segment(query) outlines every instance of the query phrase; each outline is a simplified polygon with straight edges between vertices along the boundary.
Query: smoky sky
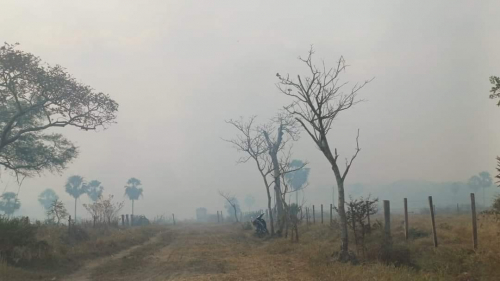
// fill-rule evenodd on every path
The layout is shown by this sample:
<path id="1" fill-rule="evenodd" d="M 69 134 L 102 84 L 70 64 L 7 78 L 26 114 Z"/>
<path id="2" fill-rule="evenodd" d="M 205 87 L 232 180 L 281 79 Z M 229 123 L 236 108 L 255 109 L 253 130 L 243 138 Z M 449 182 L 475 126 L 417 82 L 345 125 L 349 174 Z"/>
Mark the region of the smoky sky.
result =
<path id="1" fill-rule="evenodd" d="M 105 192 L 122 201 L 127 178 L 136 177 L 144 183 L 144 197 L 135 204 L 136 211 L 150 216 L 175 212 L 181 218 L 193 217 L 195 207 L 207 207 L 210 213 L 223 209 L 223 202 L 216 190 L 232 191 L 242 202 L 246 194 L 254 194 L 260 207 L 265 205 L 264 186 L 253 164 L 235 164 L 240 155 L 220 138 L 232 138 L 236 132 L 224 120 L 241 116 L 258 115 L 257 122 L 265 122 L 291 101 L 276 90 L 276 73 L 295 75 L 308 73 L 306 67 L 296 57 L 306 55 L 312 44 L 316 52 L 314 58 L 318 64 L 333 65 L 342 55 L 350 66 L 341 79 L 351 85 L 375 77 L 361 92 L 360 97 L 366 100 L 338 117 L 329 136 L 331 145 L 338 148 L 341 158 L 348 157 L 354 152 L 356 132 L 360 128 L 360 152 L 347 179 L 349 183 L 385 183 L 403 179 L 422 179 L 432 181 L 462 181 L 482 170 L 494 172 L 496 154 L 500 154 L 500 134 L 495 122 L 500 119 L 500 110 L 488 96 L 490 75 L 500 75 L 500 38 L 498 34 L 500 3 L 496 1 L 69 1 L 2 1 L 0 12 L 0 39 L 9 43 L 20 42 L 20 48 L 38 55 L 47 63 L 63 65 L 78 80 L 110 95 L 120 104 L 117 123 L 97 132 L 84 132 L 70 128 L 59 130 L 80 147 L 80 156 L 60 175 L 47 174 L 24 181 L 19 193 L 23 213 L 32 214 L 43 211 L 35 197 L 46 188 L 52 188 L 72 207 L 72 200 L 64 191 L 65 180 L 76 173 L 89 180 L 98 179 L 104 184 Z M 305 132 L 294 146 L 294 158 L 307 160 L 311 169 L 308 189 L 334 185 L 334 178 L 327 161 Z M 2 172 L 0 186 L 10 191 L 18 191 L 17 182 Z M 126 201 L 126 210 L 130 210 L 130 202 Z M 85 196 L 80 203 L 89 202 Z"/>

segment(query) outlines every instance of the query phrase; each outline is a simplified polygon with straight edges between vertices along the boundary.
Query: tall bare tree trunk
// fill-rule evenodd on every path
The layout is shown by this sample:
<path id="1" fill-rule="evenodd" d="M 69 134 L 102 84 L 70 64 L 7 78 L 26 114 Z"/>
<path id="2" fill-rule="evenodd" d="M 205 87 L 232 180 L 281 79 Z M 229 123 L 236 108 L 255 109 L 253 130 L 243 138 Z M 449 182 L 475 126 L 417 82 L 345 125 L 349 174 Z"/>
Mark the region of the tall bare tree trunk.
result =
<path id="1" fill-rule="evenodd" d="M 336 166 L 336 162 L 332 167 L 335 175 L 338 188 L 338 210 L 340 222 L 341 232 L 341 238 L 340 259 L 343 260 L 348 257 L 348 230 L 346 214 L 345 209 L 345 205 L 344 182 L 341 175 L 337 165 Z"/>
<path id="2" fill-rule="evenodd" d="M 272 208 L 272 200 L 269 188 L 267 185 L 267 181 L 266 184 L 266 188 L 268 199 L 268 208 L 271 231 L 271 235 L 274 235 L 274 222 Z"/>
<path id="3" fill-rule="evenodd" d="M 132 200 L 132 217 L 134 214 L 134 200 Z"/>

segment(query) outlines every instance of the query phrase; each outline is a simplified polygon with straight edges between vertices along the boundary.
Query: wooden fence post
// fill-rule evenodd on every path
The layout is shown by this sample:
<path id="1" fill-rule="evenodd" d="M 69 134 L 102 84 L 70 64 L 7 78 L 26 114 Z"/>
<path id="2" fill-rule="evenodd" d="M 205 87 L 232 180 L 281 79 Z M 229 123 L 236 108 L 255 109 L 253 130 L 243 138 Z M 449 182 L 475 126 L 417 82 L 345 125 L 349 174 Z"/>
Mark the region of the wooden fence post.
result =
<path id="1" fill-rule="evenodd" d="M 309 209 L 310 208 L 306 207 L 306 224 L 309 225 Z"/>
<path id="2" fill-rule="evenodd" d="M 325 223 L 324 222 L 323 217 L 323 204 L 321 204 L 321 224 Z"/>
<path id="3" fill-rule="evenodd" d="M 385 200 L 383 201 L 384 213 L 384 218 L 385 222 L 384 227 L 386 241 L 390 241 L 391 237 L 390 215 L 390 202 L 389 200 Z"/>
<path id="4" fill-rule="evenodd" d="M 333 204 L 330 204 L 330 225 L 333 225 Z"/>
<path id="5" fill-rule="evenodd" d="M 123 217 L 126 217 L 122 214 L 121 216 L 122 220 L 122 226 L 124 226 L 125 222 L 125 218 Z"/>
<path id="6" fill-rule="evenodd" d="M 302 223 L 303 217 L 303 207 L 300 207 L 300 219 L 299 223 Z"/>
<path id="7" fill-rule="evenodd" d="M 368 227 L 367 232 L 370 233 L 371 233 L 371 229 L 370 214 L 370 205 L 369 201 L 366 201 L 365 204 L 366 204 L 367 216 L 367 221 Z"/>
<path id="8" fill-rule="evenodd" d="M 432 229 L 433 237 L 434 247 L 438 247 L 437 235 L 436 230 L 435 223 L 434 210 L 434 206 L 432 200 L 432 196 L 430 196 L 428 197 L 429 203 L 430 212 L 431 218 Z"/>
<path id="9" fill-rule="evenodd" d="M 472 219 L 473 237 L 473 249 L 476 250 L 477 250 L 478 245 L 477 230 L 476 210 L 475 201 L 475 197 L 474 193 L 471 193 L 470 195 L 471 199 L 471 203 Z"/>
<path id="10" fill-rule="evenodd" d="M 404 212 L 405 234 L 405 240 L 408 240 L 408 235 L 409 231 L 408 228 L 408 211 L 407 198 L 404 198 Z"/>
<path id="11" fill-rule="evenodd" d="M 313 223 L 314 225 L 315 223 L 315 207 L 313 204 L 312 209 Z"/>
<path id="12" fill-rule="evenodd" d="M 134 216 L 132 213 L 130 216 L 130 223 L 132 227 L 134 224 Z"/>
<path id="13" fill-rule="evenodd" d="M 177 224 L 176 223 L 175 220 L 175 216 L 176 215 L 172 214 L 173 221 L 173 225 Z"/>
<path id="14" fill-rule="evenodd" d="M 130 225 L 129 222 L 129 216 L 130 215 L 126 214 L 126 225 L 129 226 Z"/>

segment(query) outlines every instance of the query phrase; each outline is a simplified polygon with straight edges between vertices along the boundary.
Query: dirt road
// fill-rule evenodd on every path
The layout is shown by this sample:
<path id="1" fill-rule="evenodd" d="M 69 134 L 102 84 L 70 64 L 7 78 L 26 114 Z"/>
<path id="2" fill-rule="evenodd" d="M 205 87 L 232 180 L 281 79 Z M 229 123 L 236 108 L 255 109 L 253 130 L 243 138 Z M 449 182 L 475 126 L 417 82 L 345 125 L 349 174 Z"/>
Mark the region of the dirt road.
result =
<path id="1" fill-rule="evenodd" d="M 129 249 L 111 257 L 93 261 L 65 280 L 85 281 L 104 280 L 138 280 L 145 281 L 168 280 L 312 280 L 298 269 L 303 265 L 300 260 L 278 258 L 270 253 L 263 254 L 267 242 L 252 236 L 250 231 L 244 231 L 233 225 L 222 226 L 218 225 L 191 225 L 173 227 L 164 231 L 147 243 Z"/>

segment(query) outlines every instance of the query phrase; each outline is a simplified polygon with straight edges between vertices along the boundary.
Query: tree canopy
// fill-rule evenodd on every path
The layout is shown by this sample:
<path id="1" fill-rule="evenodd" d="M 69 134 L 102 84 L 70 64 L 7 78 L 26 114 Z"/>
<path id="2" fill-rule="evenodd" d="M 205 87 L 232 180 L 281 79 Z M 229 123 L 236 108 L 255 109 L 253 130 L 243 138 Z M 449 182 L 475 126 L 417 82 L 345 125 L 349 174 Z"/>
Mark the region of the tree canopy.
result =
<path id="1" fill-rule="evenodd" d="M 143 188 L 138 187 L 142 185 L 141 181 L 135 178 L 131 178 L 127 181 L 127 185 L 125 187 L 125 195 L 131 200 L 138 200 L 141 195 L 142 197 L 143 193 Z"/>
<path id="2" fill-rule="evenodd" d="M 298 170 L 295 170 L 285 175 L 285 177 L 293 191 L 296 191 L 301 189 L 306 183 L 308 179 L 310 168 L 306 168 L 304 167 L 305 163 L 304 162 L 300 160 L 295 159 L 289 164 L 291 168 L 302 168 Z"/>
<path id="3" fill-rule="evenodd" d="M 39 203 L 43 206 L 46 211 L 48 211 L 51 207 L 54 201 L 58 200 L 59 198 L 55 191 L 49 188 L 41 192 L 38 198 Z"/>
<path id="4" fill-rule="evenodd" d="M 69 177 L 65 186 L 66 190 L 66 192 L 72 196 L 73 198 L 77 199 L 82 195 L 86 193 L 87 193 L 87 187 L 84 181 L 83 177 L 82 177 L 78 175 L 74 175 L 74 176 Z"/>
<path id="5" fill-rule="evenodd" d="M 96 180 L 91 180 L 87 185 L 87 194 L 92 201 L 95 202 L 100 198 L 101 198 L 104 187 L 102 186 L 100 181 Z"/>
<path id="6" fill-rule="evenodd" d="M 96 91 L 89 86 L 79 82 L 74 78 L 60 65 L 52 66 L 43 63 L 40 58 L 32 54 L 17 49 L 17 44 L 13 45 L 6 43 L 0 48 L 0 106 L 2 110 L 0 114 L 0 167 L 12 172 L 17 176 L 32 176 L 47 170 L 51 172 L 61 172 L 78 154 L 77 148 L 68 140 L 61 135 L 52 132 L 52 128 L 71 126 L 86 130 L 94 130 L 114 122 L 119 105 L 107 95 Z"/>
<path id="7" fill-rule="evenodd" d="M 17 210 L 20 208 L 21 204 L 18 198 L 17 199 L 17 194 L 13 192 L 4 192 L 0 197 L 0 211 L 3 211 L 6 215 L 10 216 L 11 215 Z"/>

